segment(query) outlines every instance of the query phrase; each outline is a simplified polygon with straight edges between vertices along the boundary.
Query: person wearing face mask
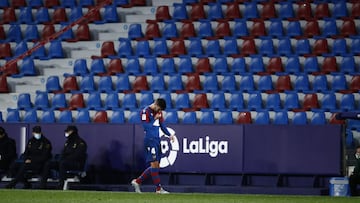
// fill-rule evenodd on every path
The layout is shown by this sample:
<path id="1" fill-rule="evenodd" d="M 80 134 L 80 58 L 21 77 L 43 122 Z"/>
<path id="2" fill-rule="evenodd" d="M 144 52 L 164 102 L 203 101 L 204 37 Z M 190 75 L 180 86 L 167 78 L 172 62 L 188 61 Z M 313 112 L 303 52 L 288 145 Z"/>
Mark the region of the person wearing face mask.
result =
<path id="1" fill-rule="evenodd" d="M 15 140 L 9 137 L 8 136 L 4 128 L 2 127 L 0 127 L 0 168 L 1 174 L 6 173 L 4 172 L 8 171 L 10 164 L 15 160 L 17 156 L 16 151 L 16 144 Z"/>
<path id="2" fill-rule="evenodd" d="M 10 170 L 10 174 L 16 174 L 14 178 L 10 183 L 5 186 L 7 188 L 15 188 L 16 184 L 21 181 L 24 183 L 24 189 L 31 188 L 31 184 L 27 181 L 28 177 L 28 172 L 32 171 L 31 174 L 38 174 L 42 173 L 42 170 L 45 163 L 50 160 L 52 156 L 51 152 L 52 148 L 51 142 L 42 134 L 40 126 L 34 126 L 32 132 L 32 136 L 27 143 L 25 150 L 22 156 L 20 164 L 15 164 L 20 162 L 15 162 L 11 165 Z M 15 173 L 16 169 L 18 171 Z"/>
<path id="3" fill-rule="evenodd" d="M 360 185 L 360 146 L 358 146 L 357 145 L 355 154 L 356 162 L 355 167 L 353 171 L 353 172 L 349 178 L 349 182 L 350 190 L 352 196 L 358 196 L 359 194 L 357 192 L 357 185 Z"/>

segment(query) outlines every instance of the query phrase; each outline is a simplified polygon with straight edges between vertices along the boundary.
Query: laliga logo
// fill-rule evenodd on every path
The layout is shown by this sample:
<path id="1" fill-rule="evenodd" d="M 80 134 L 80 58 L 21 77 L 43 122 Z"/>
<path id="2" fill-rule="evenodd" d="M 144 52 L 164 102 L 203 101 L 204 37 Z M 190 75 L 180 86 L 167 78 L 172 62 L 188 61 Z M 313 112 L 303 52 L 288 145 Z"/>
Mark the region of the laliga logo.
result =
<path id="1" fill-rule="evenodd" d="M 176 136 L 175 136 L 173 141 L 171 142 L 167 137 L 167 140 L 161 140 L 161 150 L 162 152 L 165 156 L 161 158 L 160 163 L 160 168 L 164 168 L 173 165 L 175 162 L 177 157 L 177 153 L 179 150 L 179 143 Z M 165 136 L 164 132 L 160 129 L 159 130 L 159 134 L 160 138 L 165 137 Z M 171 134 L 175 134 L 175 131 L 172 129 L 168 127 L 167 129 L 170 133 Z M 170 146 L 169 144 L 170 142 Z"/>

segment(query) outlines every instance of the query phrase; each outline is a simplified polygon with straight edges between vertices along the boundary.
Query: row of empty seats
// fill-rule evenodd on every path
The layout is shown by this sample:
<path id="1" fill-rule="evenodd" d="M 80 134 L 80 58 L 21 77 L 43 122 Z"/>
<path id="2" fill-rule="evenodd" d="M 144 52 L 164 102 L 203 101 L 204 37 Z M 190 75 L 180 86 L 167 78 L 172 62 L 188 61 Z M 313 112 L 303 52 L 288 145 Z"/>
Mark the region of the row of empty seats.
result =
<path id="1" fill-rule="evenodd" d="M 315 125 L 324 125 L 328 123 L 338 124 L 343 122 L 335 119 L 335 114 L 320 111 L 314 112 L 261 111 L 247 111 L 243 112 L 233 111 L 209 111 L 205 110 L 196 112 L 192 111 L 185 112 L 171 111 L 166 111 L 164 116 L 167 123 L 174 124 L 180 123 L 185 124 L 252 124 L 274 124 L 285 125 L 289 124 L 300 125 L 308 124 Z M 25 122 L 58 123 L 92 123 L 131 123 L 136 124 L 141 122 L 140 117 L 140 111 L 136 110 L 132 111 L 115 110 L 110 112 L 106 111 L 90 111 L 86 110 L 72 111 L 67 110 L 63 111 L 35 111 L 37 110 L 21 111 L 12 109 L 8 109 L 5 121 L 11 123 Z M 4 121 L 1 113 L 0 121 Z"/>
<path id="2" fill-rule="evenodd" d="M 213 110 L 225 110 L 227 109 L 240 111 L 245 110 L 288 110 L 301 111 L 321 109 L 322 110 L 332 112 L 360 110 L 359 97 L 357 94 L 323 93 L 302 93 L 292 92 L 268 94 L 255 91 L 247 93 L 241 92 L 225 93 L 220 91 L 212 93 L 197 92 L 191 93 L 172 93 L 164 91 L 155 95 L 165 99 L 167 102 L 168 109 L 183 110 L 202 110 L 206 109 Z M 77 109 L 105 110 L 126 109 L 140 109 L 152 103 L 155 97 L 152 92 L 132 93 L 107 93 L 103 94 L 95 92 L 93 93 L 77 93 L 67 94 L 63 93 L 53 94 L 49 94 L 45 92 L 37 92 L 33 99 L 29 93 L 19 94 L 17 101 L 17 109 L 68 109 L 72 110 Z"/>
<path id="3" fill-rule="evenodd" d="M 223 75 L 211 74 L 206 74 L 202 75 L 196 74 L 176 74 L 168 75 L 158 74 L 150 76 L 140 75 L 136 76 L 125 74 L 119 74 L 115 76 L 94 76 L 90 75 L 82 76 L 68 76 L 61 83 L 58 76 L 52 76 L 47 79 L 46 84 L 46 90 L 49 92 L 69 92 L 73 91 L 90 92 L 137 92 L 150 90 L 157 92 L 161 91 L 184 92 L 191 92 L 199 90 L 209 92 L 221 90 L 227 92 L 245 91 L 246 92 L 258 90 L 264 92 L 282 92 L 286 91 L 307 92 L 333 92 L 352 93 L 359 92 L 360 80 L 360 75 L 346 75 L 342 74 L 326 75 L 309 75 L 305 74 L 293 75 L 261 75 L 224 73 Z"/>

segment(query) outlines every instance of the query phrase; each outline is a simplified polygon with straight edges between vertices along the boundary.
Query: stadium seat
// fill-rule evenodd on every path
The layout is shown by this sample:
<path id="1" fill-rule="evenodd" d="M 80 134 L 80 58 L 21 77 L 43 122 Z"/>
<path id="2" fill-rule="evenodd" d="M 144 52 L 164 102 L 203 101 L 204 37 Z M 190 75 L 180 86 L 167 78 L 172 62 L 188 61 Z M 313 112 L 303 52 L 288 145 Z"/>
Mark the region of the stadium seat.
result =
<path id="1" fill-rule="evenodd" d="M 334 39 L 332 46 L 332 50 L 331 53 L 333 53 L 335 55 L 346 55 L 348 52 L 347 48 L 346 41 L 344 38 L 340 38 L 338 39 Z"/>
<path id="2" fill-rule="evenodd" d="M 18 95 L 17 102 L 17 108 L 20 109 L 29 109 L 33 107 L 33 105 L 30 97 L 30 93 L 21 93 Z"/>
<path id="3" fill-rule="evenodd" d="M 165 20 L 164 25 L 162 28 L 162 37 L 163 37 L 167 39 L 177 38 L 178 37 L 178 33 L 177 28 L 175 22 L 171 21 L 166 21 Z"/>
<path id="4" fill-rule="evenodd" d="M 341 111 L 354 111 L 356 108 L 356 103 L 354 94 L 342 94 L 341 98 L 340 99 L 339 107 Z"/>
<path id="5" fill-rule="evenodd" d="M 80 58 L 81 59 L 76 59 L 73 66 L 73 73 L 76 75 L 80 76 L 84 76 L 88 74 L 89 74 L 89 70 L 87 66 L 87 62 L 86 59 Z"/>
<path id="6" fill-rule="evenodd" d="M 113 60 L 112 58 L 108 64 L 107 71 L 108 74 L 112 75 L 116 75 L 122 73 L 124 73 L 124 69 L 123 68 L 121 59 L 115 58 Z"/>
<path id="7" fill-rule="evenodd" d="M 208 96 L 204 93 L 198 93 L 197 95 L 196 93 L 192 101 L 192 106 L 193 108 L 198 110 L 203 109 L 208 109 L 210 105 L 209 104 L 207 97 Z"/>
<path id="8" fill-rule="evenodd" d="M 46 110 L 45 112 L 44 110 L 41 116 L 40 121 L 42 123 L 55 123 L 56 121 L 55 114 L 53 110 Z"/>
<path id="9" fill-rule="evenodd" d="M 117 78 L 115 82 L 115 87 L 116 91 L 124 91 L 132 89 L 130 87 L 130 82 L 127 74 L 120 74 L 116 76 L 118 77 Z"/>
<path id="10" fill-rule="evenodd" d="M 11 24 L 9 23 L 13 23 L 18 20 L 17 19 L 15 12 L 15 8 L 11 7 L 8 7 L 3 9 L 2 19 L 2 23 L 7 24 L 5 23 Z"/>
<path id="11" fill-rule="evenodd" d="M 65 77 L 63 83 L 63 90 L 61 91 L 66 92 L 70 92 L 79 90 L 79 87 L 77 81 L 76 76 L 67 76 L 69 77 Z"/>
<path id="12" fill-rule="evenodd" d="M 32 10 L 31 7 L 30 7 L 24 6 L 26 7 L 21 7 L 20 10 L 18 17 L 17 23 L 18 22 L 20 24 L 32 24 L 33 22 L 33 18 L 31 10 Z"/>
<path id="13" fill-rule="evenodd" d="M 282 21 L 278 19 L 272 19 L 271 18 L 270 23 L 268 30 L 268 35 L 274 37 L 283 37 L 284 35 L 284 30 L 283 28 Z"/>
<path id="14" fill-rule="evenodd" d="M 133 74 L 135 75 L 140 73 L 141 72 L 141 68 L 140 64 L 139 59 L 138 57 L 128 57 L 127 60 L 125 67 L 125 69 L 126 73 Z"/>
<path id="15" fill-rule="evenodd" d="M 74 6 L 76 7 L 71 7 L 70 10 L 69 15 L 68 13 L 69 19 L 70 22 L 74 22 L 83 16 L 83 14 L 82 7 L 78 6 Z"/>
<path id="16" fill-rule="evenodd" d="M 166 42 L 166 40 L 162 38 L 158 39 L 154 39 L 154 44 L 152 50 L 153 55 L 158 56 L 160 56 L 165 55 L 165 56 L 169 54 L 168 48 Z"/>
<path id="17" fill-rule="evenodd" d="M 214 109 L 219 110 L 225 109 L 227 107 L 226 102 L 225 96 L 223 92 L 215 92 L 217 93 L 212 93 L 212 96 L 209 103 L 210 103 L 210 108 Z"/>
<path id="18" fill-rule="evenodd" d="M 8 8 L 10 6 L 8 0 L 3 0 L 5 1 L 1 1 L 0 4 L 0 8 Z"/>
<path id="19" fill-rule="evenodd" d="M 0 59 L 2 59 L 11 58 L 12 56 L 11 46 L 10 43 L 0 43 Z"/>
<path id="20" fill-rule="evenodd" d="M 260 92 L 252 92 L 250 93 L 249 94 L 249 95 L 247 103 L 247 109 L 250 110 L 258 110 L 263 109 L 263 102 L 262 97 Z"/>
<path id="21" fill-rule="evenodd" d="M 47 92 L 37 91 L 36 90 L 36 94 L 34 102 L 34 106 L 36 109 L 40 109 L 44 110 L 49 108 L 50 106 L 49 100 Z"/>
<path id="22" fill-rule="evenodd" d="M 360 54 L 360 39 L 358 38 L 352 38 L 351 42 L 350 47 L 351 52 L 355 54 Z"/>
<path id="23" fill-rule="evenodd" d="M 125 109 L 136 109 L 138 106 L 135 93 L 128 93 L 127 95 L 126 93 L 122 99 L 122 102 L 121 107 Z"/>
<path id="24" fill-rule="evenodd" d="M 104 62 L 102 58 L 98 59 L 92 59 L 90 66 L 90 72 L 95 75 L 104 75 L 106 72 L 106 70 Z"/>
<path id="25" fill-rule="evenodd" d="M 51 92 L 58 91 L 62 89 L 60 85 L 59 76 L 49 76 L 46 81 L 46 91 Z"/>
<path id="26" fill-rule="evenodd" d="M 197 35 L 194 24 L 191 22 L 190 22 L 184 21 L 186 22 L 182 22 L 182 25 L 180 29 L 180 37 L 182 37 L 186 39 L 187 38 L 194 37 L 198 36 Z"/>
<path id="27" fill-rule="evenodd" d="M 260 17 L 264 19 L 272 19 L 277 17 L 275 6 L 273 2 L 267 2 L 262 5 L 262 8 L 260 12 Z"/>
<path id="28" fill-rule="evenodd" d="M 310 84 L 309 80 L 308 75 L 304 74 L 299 74 L 301 75 L 297 75 L 294 82 L 294 90 L 296 90 L 298 92 L 305 92 L 310 90 Z"/>
<path id="29" fill-rule="evenodd" d="M 26 53 L 28 50 L 27 42 L 25 41 L 20 41 L 20 42 L 16 44 L 14 52 L 14 57 L 17 57 Z"/>
<path id="30" fill-rule="evenodd" d="M 169 52 L 170 56 L 179 56 L 186 55 L 187 53 L 184 41 L 182 39 L 176 38 L 177 39 L 172 39 L 172 41 L 171 45 L 169 49 Z"/>
<path id="31" fill-rule="evenodd" d="M 335 19 L 331 18 L 326 18 L 325 20 L 324 18 L 324 23 L 322 27 L 322 35 L 325 37 L 337 36 L 339 33 Z"/>
<path id="32" fill-rule="evenodd" d="M 151 55 L 150 47 L 149 42 L 150 41 L 145 40 L 143 41 L 138 41 L 136 42 L 135 55 L 141 57 L 147 57 Z"/>
<path id="33" fill-rule="evenodd" d="M 145 31 L 145 38 L 148 39 L 153 39 L 160 38 L 161 36 L 160 29 L 158 23 L 154 22 L 147 22 L 146 28 Z M 141 38 L 137 38 L 140 40 L 140 39 L 142 40 Z"/>
<path id="34" fill-rule="evenodd" d="M 129 38 L 134 40 L 135 39 L 143 38 L 144 36 L 144 34 L 141 27 L 141 24 L 137 23 L 132 23 L 134 24 L 130 24 L 128 31 L 128 34 Z"/>
<path id="35" fill-rule="evenodd" d="M 106 94 L 106 97 L 104 103 L 104 108 L 108 109 L 112 109 L 113 110 L 119 108 L 120 106 L 118 94 L 117 92 L 114 92 Z"/>
<path id="36" fill-rule="evenodd" d="M 39 47 L 35 50 L 32 52 L 31 57 L 35 59 L 46 59 L 46 51 L 44 46 L 41 46 Z M 37 43 L 34 43 L 33 48 L 38 46 L 39 45 L 38 41 Z"/>
<path id="37" fill-rule="evenodd" d="M 212 28 L 211 21 L 207 20 L 201 20 L 200 19 L 199 24 L 197 28 L 197 36 L 202 37 L 200 38 L 204 38 L 213 37 L 214 35 Z"/>
<path id="38" fill-rule="evenodd" d="M 35 17 L 34 21 L 37 25 L 38 24 L 50 23 L 51 19 L 50 21 L 50 16 L 48 10 L 48 8 L 44 7 L 43 8 L 42 6 L 38 8 L 36 14 L 35 12 Z"/>
<path id="39" fill-rule="evenodd" d="M 311 49 L 310 44 L 308 39 L 301 39 L 297 40 L 295 47 L 296 54 L 302 55 L 306 55 L 311 53 Z"/>
<path id="40" fill-rule="evenodd" d="M 192 92 L 197 90 L 201 90 L 202 88 L 201 86 L 199 74 L 195 73 L 193 74 L 188 74 L 187 76 L 187 80 L 185 82 L 185 90 L 189 92 Z"/>
<path id="41" fill-rule="evenodd" d="M 256 73 L 260 73 L 265 72 L 265 66 L 264 68 L 263 58 L 259 56 L 253 56 L 250 58 L 249 71 L 249 72 Z"/>
<path id="42" fill-rule="evenodd" d="M 307 117 L 306 112 L 295 112 L 294 111 L 293 116 L 291 119 L 291 123 L 295 125 L 305 125 L 309 122 L 307 122 Z"/>
<path id="43" fill-rule="evenodd" d="M 277 111 L 274 116 L 273 121 L 272 123 L 276 125 L 285 125 L 289 124 L 289 121 L 287 111 Z"/>
<path id="44" fill-rule="evenodd" d="M 147 74 L 154 74 L 158 73 L 157 62 L 156 58 L 154 57 L 146 57 L 143 65 L 143 72 Z"/>
<path id="45" fill-rule="evenodd" d="M 252 26 L 250 29 L 250 35 L 256 37 L 260 37 L 265 36 L 267 35 L 265 25 L 266 24 L 262 21 L 253 21 Z"/>
<path id="46" fill-rule="evenodd" d="M 244 99 L 242 93 L 238 92 L 235 92 L 231 94 L 229 100 L 229 107 L 230 109 L 239 111 L 244 110 Z"/>
<path id="47" fill-rule="evenodd" d="M 216 73 L 220 74 L 228 72 L 228 66 L 226 57 L 215 57 L 215 62 L 214 60 L 212 67 L 214 68 L 212 68 L 214 73 Z"/>
<path id="48" fill-rule="evenodd" d="M 336 57 L 332 56 L 330 57 L 325 57 L 321 66 L 321 72 L 325 73 L 326 74 L 335 73 L 333 72 L 338 72 L 337 61 L 336 62 Z"/>
<path id="49" fill-rule="evenodd" d="M 60 1 L 58 0 L 44 0 L 44 6 L 48 8 L 54 8 L 60 6 Z M 68 0 L 61 0 L 64 1 L 70 1 Z"/>
<path id="50" fill-rule="evenodd" d="M 307 57 L 306 59 L 305 57 L 304 65 L 303 70 L 304 68 L 304 72 L 309 73 L 315 73 L 320 72 L 320 68 L 318 62 L 318 58 L 316 57 Z"/>
<path id="51" fill-rule="evenodd" d="M 334 1 L 334 6 L 332 10 L 332 17 L 339 18 L 350 16 L 348 14 L 346 3 L 345 1 L 336 1 L 335 3 Z"/>
<path id="52" fill-rule="evenodd" d="M 232 36 L 231 29 L 229 23 L 226 21 L 218 21 L 218 22 L 215 28 L 215 37 L 218 38 L 224 38 L 230 36 Z"/>
<path id="53" fill-rule="evenodd" d="M 108 116 L 106 111 L 99 111 L 95 113 L 93 120 L 93 122 L 98 123 L 108 123 Z"/>
<path id="54" fill-rule="evenodd" d="M 242 17 L 241 11 L 240 11 L 238 2 L 237 2 L 233 1 L 235 2 L 230 2 L 226 4 L 226 7 L 224 12 L 224 16 L 225 18 L 230 20 L 239 19 Z"/>
<path id="55" fill-rule="evenodd" d="M 214 112 L 211 110 L 202 110 L 201 113 L 199 121 L 200 124 L 213 124 L 215 123 L 215 119 Z"/>
<path id="56" fill-rule="evenodd" d="M 187 93 L 183 93 L 181 94 L 177 94 L 175 98 L 175 108 L 180 109 L 186 109 L 191 107 L 189 95 Z"/>
<path id="57" fill-rule="evenodd" d="M 348 88 L 348 87 L 345 75 L 343 74 L 335 74 L 337 75 L 333 75 L 331 82 L 331 90 L 335 91 L 339 91 L 338 92 L 343 90 L 347 90 Z"/>
<path id="58" fill-rule="evenodd" d="M 314 17 L 318 19 L 328 18 L 332 15 L 329 13 L 331 13 L 327 2 L 321 2 L 317 4 L 316 5 L 314 13 Z"/>
<path id="59" fill-rule="evenodd" d="M 113 5 L 107 5 L 104 10 L 103 17 L 103 21 L 107 23 L 115 23 L 119 22 L 119 18 L 116 7 Z"/>
<path id="60" fill-rule="evenodd" d="M 204 76 L 204 80 L 201 81 L 203 81 L 202 86 L 204 91 L 210 92 L 214 92 L 218 90 L 219 90 L 218 80 L 216 75 L 214 74 L 205 74 Z"/>
<path id="61" fill-rule="evenodd" d="M 242 19 L 234 19 L 235 23 L 234 23 L 232 32 L 235 38 L 236 37 L 238 38 L 241 37 L 249 36 L 248 28 L 247 27 L 246 20 Z"/>
<path id="62" fill-rule="evenodd" d="M 76 124 L 77 123 L 90 123 L 91 121 L 90 115 L 88 110 L 84 109 L 80 110 L 79 110 L 76 115 L 74 120 Z"/>
<path id="63" fill-rule="evenodd" d="M 300 2 L 298 3 L 297 4 L 296 17 L 300 19 L 308 19 L 313 17 L 312 15 L 311 4 L 308 2 Z M 296 5 L 295 3 L 294 5 Z"/>
<path id="64" fill-rule="evenodd" d="M 191 4 L 189 12 L 189 16 L 191 20 L 196 21 L 201 19 L 205 19 L 206 18 L 206 14 L 203 4 L 199 3 L 194 3 L 196 4 Z"/>
<path id="65" fill-rule="evenodd" d="M 22 34 L 20 26 L 17 24 L 11 24 L 8 31 L 7 30 L 7 34 L 6 41 L 9 42 L 20 42 L 22 39 Z"/>
<path id="66" fill-rule="evenodd" d="M 303 34 L 300 23 L 300 21 L 289 21 L 288 25 L 286 27 L 286 35 L 291 37 L 295 37 L 300 36 Z"/>
<path id="67" fill-rule="evenodd" d="M 255 124 L 266 125 L 270 124 L 270 119 L 269 112 L 267 111 L 258 111 L 256 114 L 255 119 L 254 117 L 254 121 L 253 123 Z"/>
<path id="68" fill-rule="evenodd" d="M 73 122 L 72 111 L 68 110 L 63 110 L 65 111 L 61 111 L 58 118 L 58 123 L 71 123 Z"/>
<path id="69" fill-rule="evenodd" d="M 284 71 L 282 63 L 282 61 L 281 57 L 273 57 L 271 58 L 270 58 L 266 67 L 266 72 L 273 73 L 271 74 L 282 72 Z"/>
<path id="70" fill-rule="evenodd" d="M 52 98 L 51 99 L 51 107 L 55 109 L 62 109 L 67 108 L 68 105 L 67 104 L 66 98 L 64 93 L 60 93 L 58 94 L 54 94 Z"/>
<path id="71" fill-rule="evenodd" d="M 28 57 L 23 59 L 19 69 L 20 69 L 20 73 L 17 75 L 11 75 L 14 77 L 21 76 L 19 77 L 26 76 L 34 76 L 38 75 L 38 72 L 35 66 L 34 60 L 30 57 Z"/>
<path id="72" fill-rule="evenodd" d="M 330 52 L 329 51 L 328 43 L 326 39 L 316 39 L 313 45 L 312 49 L 312 53 L 316 55 L 325 55 Z"/>
<path id="73" fill-rule="evenodd" d="M 110 121 L 108 122 L 113 123 L 125 123 L 125 118 L 123 110 L 116 110 L 112 111 L 112 116 L 111 114 Z"/>
<path id="74" fill-rule="evenodd" d="M 89 94 L 86 100 L 86 105 L 87 109 L 94 110 L 101 110 L 102 108 L 102 103 L 100 93 L 96 92 L 93 92 Z"/>
<path id="75" fill-rule="evenodd" d="M 36 123 L 38 122 L 38 118 L 37 113 L 35 109 L 29 109 L 28 111 L 27 109 L 24 115 L 22 120 L 23 122 L 32 123 Z"/>
<path id="76" fill-rule="evenodd" d="M 266 109 L 273 110 L 277 110 L 282 109 L 281 100 L 280 98 L 280 94 L 276 93 L 272 94 L 268 94 L 265 100 L 265 105 Z"/>
<path id="77" fill-rule="evenodd" d="M 125 38 L 119 38 L 119 43 L 117 51 L 118 55 L 118 56 L 122 57 L 126 57 L 134 55 L 133 54 L 133 49 L 132 51 L 131 41 L 129 39 Z"/>
<path id="78" fill-rule="evenodd" d="M 178 21 L 184 20 L 188 18 L 188 16 L 185 4 L 181 3 L 173 3 L 172 19 L 174 19 Z"/>
<path id="79" fill-rule="evenodd" d="M 237 58 L 233 58 L 233 59 L 230 65 L 230 69 L 232 73 L 237 73 L 235 74 L 243 73 L 247 72 L 246 64 L 245 63 L 245 59 L 243 57 L 239 57 Z"/>
<path id="80" fill-rule="evenodd" d="M 132 90 L 136 92 L 139 92 L 149 90 L 149 87 L 146 76 L 140 75 L 138 75 L 132 83 Z"/>
<path id="81" fill-rule="evenodd" d="M 320 31 L 320 27 L 319 26 L 318 21 L 314 20 L 309 20 L 311 21 L 307 21 L 307 22 L 304 29 L 304 35 L 308 37 L 320 36 L 321 35 Z"/>
<path id="82" fill-rule="evenodd" d="M 52 14 L 52 23 L 64 23 L 68 21 L 68 19 L 65 8 L 63 7 L 57 7 L 59 8 L 55 8 Z"/>
<path id="83" fill-rule="evenodd" d="M 224 91 L 231 92 L 232 92 L 238 89 L 237 86 L 235 79 L 235 76 L 232 74 L 227 74 L 229 75 L 224 75 L 222 80 L 220 82 L 220 87 L 221 87 L 220 89 Z"/>
<path id="84" fill-rule="evenodd" d="M 186 124 L 196 124 L 197 122 L 196 113 L 193 111 L 187 111 L 189 112 L 185 112 L 183 116 L 182 121 L 181 123 Z"/>
<path id="85" fill-rule="evenodd" d="M 254 80 L 253 75 L 247 74 L 249 75 L 242 75 L 240 80 L 239 83 L 239 89 L 246 92 L 250 92 L 254 90 L 255 90 L 255 84 Z"/>
<path id="86" fill-rule="evenodd" d="M 12 109 L 8 108 L 7 111 L 6 122 L 11 123 L 16 123 L 21 122 L 21 120 L 19 110 L 15 109 Z"/>
<path id="87" fill-rule="evenodd" d="M 280 92 L 289 91 L 293 89 L 291 82 L 291 79 L 289 75 L 279 75 L 276 81 L 275 86 L 276 87 L 274 87 L 276 91 Z"/>
<path id="88" fill-rule="evenodd" d="M 222 8 L 222 4 L 218 2 L 214 3 L 210 2 L 208 3 L 207 18 L 211 20 L 216 20 L 221 19 L 225 16 L 223 16 Z"/>
<path id="89" fill-rule="evenodd" d="M 94 79 L 92 75 L 86 75 L 84 76 L 83 76 L 80 82 L 80 86 L 79 86 L 81 91 L 86 92 L 91 92 L 96 90 Z"/>
<path id="90" fill-rule="evenodd" d="M 358 92 L 360 89 L 360 75 L 353 75 L 350 81 L 349 87 L 351 91 L 356 92 Z"/>
<path id="91" fill-rule="evenodd" d="M 172 98 L 171 93 L 172 92 L 166 91 L 162 91 L 159 96 L 158 98 L 162 98 L 166 101 L 167 107 L 168 109 L 169 107 L 169 109 L 174 107 Z"/>
<path id="92" fill-rule="evenodd" d="M 350 16 L 355 18 L 359 18 L 360 16 L 360 3 L 358 2 L 354 2 L 352 5 L 351 12 Z"/>
<path id="93" fill-rule="evenodd" d="M 312 117 L 311 115 L 309 123 L 312 125 L 325 125 L 327 121 L 326 120 L 325 113 L 322 111 L 315 111 L 317 112 L 313 112 Z"/>
<path id="94" fill-rule="evenodd" d="M 105 41 L 102 43 L 101 50 L 101 57 L 104 58 L 111 58 L 116 56 L 117 54 L 114 47 L 114 42 L 112 41 Z"/>
<path id="95" fill-rule="evenodd" d="M 300 108 L 300 104 L 298 94 L 295 92 L 289 92 L 285 94 L 284 103 L 284 109 L 291 110 L 298 109 Z"/>
<path id="96" fill-rule="evenodd" d="M 243 17 L 247 19 L 250 19 L 259 18 L 259 15 L 257 7 L 257 2 L 245 2 L 244 4 L 245 8 L 244 9 L 244 13 Z"/>
<path id="97" fill-rule="evenodd" d="M 312 89 L 315 91 L 320 92 L 324 92 L 328 90 L 328 86 L 327 77 L 324 75 L 318 75 L 314 76 L 314 77 L 312 81 Z"/>
<path id="98" fill-rule="evenodd" d="M 292 46 L 291 43 L 290 38 L 280 38 L 277 47 L 277 52 L 280 56 L 281 55 L 289 56 L 293 54 Z"/>
<path id="99" fill-rule="evenodd" d="M 340 29 L 340 34 L 345 37 L 354 36 L 356 36 L 358 33 L 354 20 L 350 19 L 344 19 L 342 25 Z"/>
<path id="100" fill-rule="evenodd" d="M 303 110 L 304 109 L 307 111 L 311 110 L 318 109 L 320 108 L 318 98 L 316 93 L 308 93 L 307 95 L 306 93 L 303 99 L 302 106 Z"/>
<path id="101" fill-rule="evenodd" d="M 260 76 L 256 83 L 256 89 L 262 91 L 262 92 L 271 91 L 273 90 L 273 86 L 272 79 L 270 75 L 263 75 L 261 76 Z"/>
<path id="102" fill-rule="evenodd" d="M 69 100 L 69 109 L 72 110 L 80 109 L 85 108 L 86 105 L 85 104 L 84 98 L 82 93 L 75 93 L 73 94 L 72 94 Z"/>
<path id="103" fill-rule="evenodd" d="M 37 27 L 38 26 L 34 24 L 30 24 L 28 25 L 27 25 L 25 30 L 23 40 L 30 41 L 36 41 L 40 39 L 39 32 Z"/>
<path id="104" fill-rule="evenodd" d="M 171 74 L 176 73 L 175 63 L 173 58 L 164 58 L 161 63 L 160 65 L 160 69 L 162 73 L 167 74 Z"/>
<path id="105" fill-rule="evenodd" d="M 146 106 L 151 105 L 149 104 L 153 103 L 154 99 L 152 92 L 142 92 L 140 97 L 139 100 L 139 106 L 140 108 L 144 108 Z"/>
<path id="106" fill-rule="evenodd" d="M 72 29 L 67 29 L 69 30 L 64 31 L 59 37 L 60 40 L 65 41 L 72 42 L 76 42 L 77 40 L 75 39 L 75 35 Z M 65 29 L 66 26 L 68 26 L 68 23 L 64 23 L 61 25 L 61 29 Z"/>
<path id="107" fill-rule="evenodd" d="M 262 38 L 259 49 L 259 53 L 264 56 L 272 56 L 274 53 L 274 47 L 272 39 L 268 38 L 264 38 L 263 40 Z"/>
<path id="108" fill-rule="evenodd" d="M 247 56 L 248 55 L 253 55 L 257 54 L 256 46 L 255 43 L 254 39 L 244 39 L 243 43 L 242 44 L 240 53 L 243 55 Z"/>
<path id="109" fill-rule="evenodd" d="M 333 111 L 337 110 L 337 102 L 336 98 L 335 93 L 331 92 L 327 93 L 324 93 L 321 99 L 320 98 L 320 103 L 321 109 L 325 110 L 326 111 Z"/>
<path id="110" fill-rule="evenodd" d="M 187 47 L 187 51 L 188 55 L 193 56 L 193 57 L 196 56 L 202 56 L 204 54 L 203 49 L 202 43 L 200 38 L 192 37 L 190 37 L 189 40 L 189 45 Z"/>
<path id="111" fill-rule="evenodd" d="M 220 111 L 220 113 L 218 117 L 217 122 L 219 124 L 233 124 L 234 121 L 232 115 L 232 111 L 224 110 L 222 111 Z"/>
<path id="112" fill-rule="evenodd" d="M 252 122 L 251 113 L 247 111 L 243 112 L 239 112 L 235 122 L 238 124 L 251 124 Z"/>
<path id="113" fill-rule="evenodd" d="M 50 45 L 48 51 L 48 57 L 49 59 L 58 58 L 64 58 L 65 56 L 61 42 L 62 41 L 56 40 L 54 40 L 50 42 Z"/>
<path id="114" fill-rule="evenodd" d="M 167 123 L 172 124 L 177 124 L 179 121 L 177 110 L 166 110 L 164 121 Z"/>
<path id="115" fill-rule="evenodd" d="M 239 50 L 237 43 L 236 38 L 230 37 L 224 37 L 223 54 L 227 56 L 236 55 L 238 55 L 240 53 Z"/>
<path id="116" fill-rule="evenodd" d="M 194 67 L 195 68 L 195 72 L 200 73 L 200 74 L 203 73 L 207 73 L 212 72 L 212 69 L 210 63 L 210 59 L 207 57 L 200 57 L 202 58 L 198 58 Z"/>

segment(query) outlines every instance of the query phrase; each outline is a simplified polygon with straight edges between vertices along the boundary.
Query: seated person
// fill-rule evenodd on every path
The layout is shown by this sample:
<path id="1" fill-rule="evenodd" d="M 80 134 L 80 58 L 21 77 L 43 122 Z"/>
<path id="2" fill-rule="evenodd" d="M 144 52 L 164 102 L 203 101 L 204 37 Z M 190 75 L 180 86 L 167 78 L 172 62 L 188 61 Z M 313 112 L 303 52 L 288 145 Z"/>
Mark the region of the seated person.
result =
<path id="1" fill-rule="evenodd" d="M 15 140 L 9 137 L 8 136 L 4 128 L 0 127 L 0 171 L 2 174 L 8 171 L 10 164 L 17 158 L 16 149 L 16 144 Z"/>
<path id="2" fill-rule="evenodd" d="M 8 184 L 4 187 L 9 188 L 15 188 L 16 184 L 21 181 L 24 183 L 24 189 L 31 188 L 31 184 L 27 181 L 28 177 L 27 176 L 30 171 L 33 173 L 41 173 L 44 165 L 47 161 L 51 159 L 52 155 L 51 152 L 52 146 L 49 140 L 42 134 L 40 126 L 35 126 L 32 132 L 33 136 L 28 142 L 26 146 L 25 152 L 23 153 L 22 158 L 20 162 L 15 162 L 11 165 L 9 170 L 10 174 L 15 175 L 14 179 Z"/>
<path id="3" fill-rule="evenodd" d="M 352 196 L 356 196 L 360 195 L 357 191 L 357 185 L 360 185 L 360 146 L 356 147 L 355 157 L 356 159 L 356 164 L 354 170 L 349 179 L 349 181 L 350 191 Z"/>

